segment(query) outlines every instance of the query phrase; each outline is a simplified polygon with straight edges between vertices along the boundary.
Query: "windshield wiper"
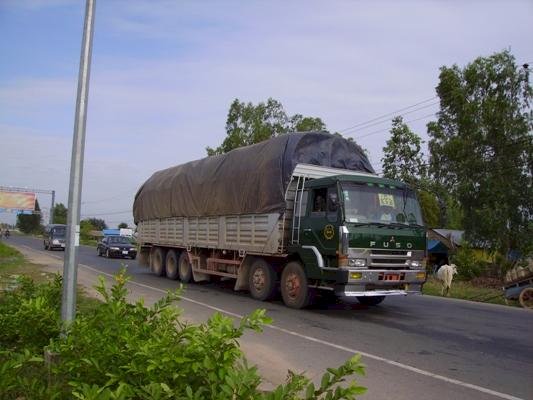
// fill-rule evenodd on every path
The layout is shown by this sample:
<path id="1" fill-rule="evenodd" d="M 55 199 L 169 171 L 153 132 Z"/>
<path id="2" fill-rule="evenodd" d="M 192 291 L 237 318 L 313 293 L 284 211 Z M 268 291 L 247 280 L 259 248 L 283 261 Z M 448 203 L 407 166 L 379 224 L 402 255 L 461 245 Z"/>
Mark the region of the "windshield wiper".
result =
<path id="1" fill-rule="evenodd" d="M 395 222 L 391 222 L 384 224 L 388 226 L 400 227 L 405 228 L 405 227 L 409 227 L 409 225 L 405 223 Z"/>
<path id="2" fill-rule="evenodd" d="M 354 222 L 346 221 L 346 223 L 353 224 L 358 226 L 362 226 L 373 225 L 380 227 L 387 226 L 389 225 L 387 223 L 377 222 Z"/>

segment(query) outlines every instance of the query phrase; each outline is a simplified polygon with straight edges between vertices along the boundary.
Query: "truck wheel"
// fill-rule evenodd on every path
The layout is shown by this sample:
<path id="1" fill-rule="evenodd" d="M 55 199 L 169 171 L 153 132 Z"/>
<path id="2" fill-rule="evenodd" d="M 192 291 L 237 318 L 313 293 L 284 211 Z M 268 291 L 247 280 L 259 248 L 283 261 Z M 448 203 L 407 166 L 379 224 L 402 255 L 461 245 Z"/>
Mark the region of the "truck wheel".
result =
<path id="1" fill-rule="evenodd" d="M 100 258 L 102 255 L 101 250 L 98 246 L 97 248 L 97 254 Z"/>
<path id="2" fill-rule="evenodd" d="M 192 272 L 192 268 L 186 251 L 182 251 L 179 258 L 179 277 L 182 282 L 187 283 L 191 282 L 193 276 Z"/>
<path id="3" fill-rule="evenodd" d="M 264 259 L 258 259 L 251 265 L 248 277 L 251 297 L 257 300 L 264 301 L 270 299 L 274 293 L 276 281 L 276 274 L 270 265 Z"/>
<path id="4" fill-rule="evenodd" d="M 162 247 L 158 247 L 156 248 L 155 248 L 150 259 L 151 263 L 150 267 L 151 267 L 152 272 L 156 274 L 157 276 L 161 276 L 165 274 L 165 266 L 166 256 L 165 251 Z"/>
<path id="5" fill-rule="evenodd" d="M 519 301 L 522 307 L 525 308 L 533 309 L 533 287 L 527 287 L 521 291 L 519 297 Z"/>
<path id="6" fill-rule="evenodd" d="M 178 259 L 175 250 L 170 250 L 167 252 L 166 261 L 166 274 L 167 278 L 174 280 L 178 279 L 179 275 L 178 268 Z"/>
<path id="7" fill-rule="evenodd" d="M 385 296 L 359 296 L 361 297 L 357 297 L 358 302 L 363 305 L 373 306 L 376 305 L 380 304 L 385 298 Z"/>
<path id="8" fill-rule="evenodd" d="M 48 246 L 47 246 L 46 242 L 43 242 L 44 248 L 44 250 L 48 250 Z"/>
<path id="9" fill-rule="evenodd" d="M 111 255 L 109 249 L 107 249 L 105 253 L 105 257 L 107 258 L 111 258 Z"/>
<path id="10" fill-rule="evenodd" d="M 310 302 L 311 295 L 306 276 L 303 268 L 300 262 L 289 262 L 283 270 L 281 278 L 281 291 L 283 302 L 287 307 L 298 309 L 306 307 Z"/>

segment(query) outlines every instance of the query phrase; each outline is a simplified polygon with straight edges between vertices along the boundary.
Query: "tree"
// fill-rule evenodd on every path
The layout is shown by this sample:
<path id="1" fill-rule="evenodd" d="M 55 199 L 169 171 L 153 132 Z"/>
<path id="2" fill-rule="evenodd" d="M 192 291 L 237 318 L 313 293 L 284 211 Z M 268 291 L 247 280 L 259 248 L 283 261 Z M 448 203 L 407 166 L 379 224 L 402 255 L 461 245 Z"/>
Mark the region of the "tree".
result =
<path id="1" fill-rule="evenodd" d="M 118 229 L 127 228 L 128 228 L 128 224 L 124 222 L 122 222 L 118 225 Z"/>
<path id="2" fill-rule="evenodd" d="M 383 175 L 388 178 L 402 181 L 407 183 L 416 188 L 425 224 L 429 227 L 435 227 L 439 226 L 440 216 L 440 210 L 438 198 L 430 189 L 431 183 L 427 178 L 427 170 L 421 149 L 422 140 L 417 134 L 413 132 L 403 120 L 401 116 L 396 116 L 392 121 L 391 136 L 383 149 L 384 157 L 382 158 L 383 168 Z"/>
<path id="3" fill-rule="evenodd" d="M 85 221 L 89 222 L 94 228 L 94 230 L 103 230 L 109 228 L 103 219 L 93 218 L 89 218 L 85 220 Z"/>
<path id="4" fill-rule="evenodd" d="M 387 142 L 383 149 L 384 155 L 382 159 L 383 167 L 383 175 L 388 178 L 414 184 L 426 175 L 426 170 L 421 149 L 421 140 L 403 121 L 402 116 L 397 116 L 392 120 L 391 137 Z"/>
<path id="5" fill-rule="evenodd" d="M 17 214 L 17 221 L 16 225 L 18 229 L 22 232 L 26 234 L 39 233 L 42 231 L 40 207 L 37 198 L 35 201 L 35 209 L 33 214 Z"/>
<path id="6" fill-rule="evenodd" d="M 533 193 L 532 184 L 533 162 L 533 142 L 531 132 L 533 125 L 533 114 L 530 104 L 533 91 L 530 85 L 527 68 L 517 66 L 514 58 L 509 51 L 504 51 L 485 58 L 480 57 L 463 68 L 456 66 L 441 68 L 437 93 L 440 99 L 440 109 L 437 120 L 428 124 L 431 172 L 436 181 L 450 192 L 460 205 L 467 240 L 482 244 L 506 257 L 510 249 L 517 250 L 524 256 L 533 249 Z"/>
<path id="7" fill-rule="evenodd" d="M 440 209 L 438 201 L 436 196 L 430 192 L 421 188 L 417 193 L 418 198 L 422 212 L 425 225 L 431 228 L 435 228 L 439 227 L 440 221 Z"/>
<path id="8" fill-rule="evenodd" d="M 274 99 L 270 98 L 265 102 L 261 102 L 256 105 L 249 103 L 240 102 L 239 99 L 235 99 L 230 106 L 226 123 L 226 137 L 221 145 L 216 148 L 207 147 L 206 149 L 208 156 L 226 153 L 236 148 L 253 144 L 290 132 L 299 132 L 313 130 L 317 130 L 326 131 L 326 126 L 320 118 L 308 117 L 304 117 L 300 114 L 296 114 L 290 117 L 286 113 L 281 103 Z"/>
<path id="9" fill-rule="evenodd" d="M 80 221 L 80 238 L 84 240 L 88 240 L 92 238 L 93 237 L 92 232 L 98 230 L 91 222 L 91 219 L 85 219 Z"/>
<path id="10" fill-rule="evenodd" d="M 59 203 L 54 206 L 53 211 L 53 222 L 56 224 L 66 224 L 67 222 L 67 218 L 68 210 L 63 203 Z"/>
<path id="11" fill-rule="evenodd" d="M 321 119 L 317 117 L 304 117 L 300 114 L 296 114 L 289 118 L 288 132 L 297 132 L 320 131 L 327 131 L 325 123 Z"/>

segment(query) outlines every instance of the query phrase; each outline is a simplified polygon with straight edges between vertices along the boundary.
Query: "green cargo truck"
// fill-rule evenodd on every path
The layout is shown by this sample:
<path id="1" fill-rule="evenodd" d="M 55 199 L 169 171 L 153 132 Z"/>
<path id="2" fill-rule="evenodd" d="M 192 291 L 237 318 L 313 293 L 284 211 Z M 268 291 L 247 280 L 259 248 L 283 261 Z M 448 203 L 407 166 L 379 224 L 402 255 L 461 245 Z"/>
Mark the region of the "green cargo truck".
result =
<path id="1" fill-rule="evenodd" d="M 351 141 L 322 132 L 310 132 L 285 135 L 219 155 L 158 171 L 143 184 L 136 195 L 133 208 L 140 248 L 140 261 L 156 274 L 187 283 L 221 278 L 235 280 L 235 290 L 248 290 L 253 298 L 266 301 L 279 291 L 285 304 L 293 308 L 306 307 L 316 291 L 327 290 L 339 296 L 356 297 L 361 304 L 378 305 L 386 296 L 419 294 L 425 280 L 426 234 L 415 192 L 403 183 L 377 176 L 362 149 Z"/>

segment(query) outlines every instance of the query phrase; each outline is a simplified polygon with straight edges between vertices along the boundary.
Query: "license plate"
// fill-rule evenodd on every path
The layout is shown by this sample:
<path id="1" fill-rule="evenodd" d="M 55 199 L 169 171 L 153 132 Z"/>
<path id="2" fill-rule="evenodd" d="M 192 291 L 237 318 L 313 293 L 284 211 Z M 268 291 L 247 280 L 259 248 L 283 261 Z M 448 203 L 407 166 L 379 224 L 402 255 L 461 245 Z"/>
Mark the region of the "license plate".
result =
<path id="1" fill-rule="evenodd" d="M 128 254 L 128 251 L 122 251 L 122 254 Z"/>
<path id="2" fill-rule="evenodd" d="M 398 274 L 385 274 L 383 278 L 384 281 L 399 281 L 400 279 L 400 275 Z"/>

